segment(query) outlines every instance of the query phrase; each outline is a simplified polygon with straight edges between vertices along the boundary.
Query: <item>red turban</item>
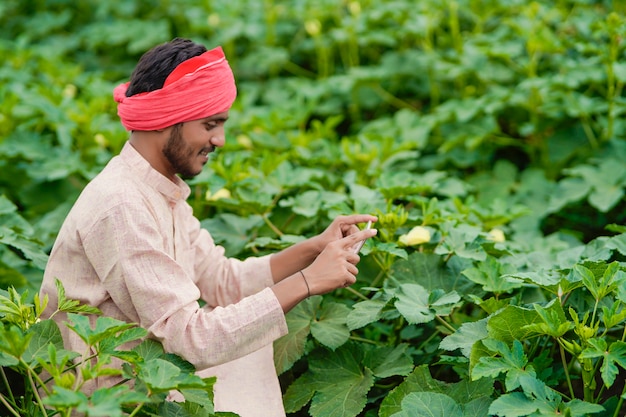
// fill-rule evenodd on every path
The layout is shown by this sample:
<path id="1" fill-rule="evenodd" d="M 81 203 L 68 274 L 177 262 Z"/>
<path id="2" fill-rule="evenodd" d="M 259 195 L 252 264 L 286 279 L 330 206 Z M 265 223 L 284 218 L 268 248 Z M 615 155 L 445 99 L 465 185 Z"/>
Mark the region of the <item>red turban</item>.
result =
<path id="1" fill-rule="evenodd" d="M 220 46 L 197 56 L 180 63 L 167 78 L 162 88 L 153 91 L 136 94 L 129 97 L 125 95 L 129 82 L 121 84 L 114 89 L 114 98 L 118 104 L 118 114 L 124 127 L 128 130 L 148 131 L 162 129 L 178 123 L 205 118 L 229 110 L 236 97 L 236 88 L 233 74 Z"/>

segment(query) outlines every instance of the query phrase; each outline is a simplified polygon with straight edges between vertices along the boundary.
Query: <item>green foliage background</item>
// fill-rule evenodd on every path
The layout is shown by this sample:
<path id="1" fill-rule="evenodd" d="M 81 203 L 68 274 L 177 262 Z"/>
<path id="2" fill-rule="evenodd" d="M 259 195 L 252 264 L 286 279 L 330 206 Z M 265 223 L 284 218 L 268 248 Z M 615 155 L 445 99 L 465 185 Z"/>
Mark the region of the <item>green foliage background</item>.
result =
<path id="1" fill-rule="evenodd" d="M 240 92 L 228 125 L 228 144 L 193 183 L 192 204 L 198 216 L 231 256 L 245 257 L 279 249 L 318 232 L 337 214 L 367 212 L 380 215 L 379 237 L 365 245 L 356 287 L 309 300 L 289 315 L 290 335 L 276 344 L 277 364 L 286 393 L 286 408 L 296 416 L 417 415 L 415 410 L 430 409 L 437 415 L 547 415 L 551 412 L 618 414 L 623 407 L 626 352 L 624 348 L 626 223 L 626 98 L 626 6 L 620 1 L 565 0 L 553 1 L 492 0 L 284 1 L 29 1 L 5 0 L 0 5 L 0 186 L 0 286 L 37 291 L 48 252 L 67 211 L 83 187 L 121 147 L 127 136 L 117 118 L 111 89 L 127 78 L 142 52 L 176 36 L 189 37 L 208 46 L 222 45 L 234 70 Z M 430 242 L 408 247 L 398 240 L 415 226 L 423 226 L 432 234 Z M 497 227 L 507 239 L 495 242 L 489 233 Z M 220 189 L 228 189 L 230 198 L 213 198 Z"/>

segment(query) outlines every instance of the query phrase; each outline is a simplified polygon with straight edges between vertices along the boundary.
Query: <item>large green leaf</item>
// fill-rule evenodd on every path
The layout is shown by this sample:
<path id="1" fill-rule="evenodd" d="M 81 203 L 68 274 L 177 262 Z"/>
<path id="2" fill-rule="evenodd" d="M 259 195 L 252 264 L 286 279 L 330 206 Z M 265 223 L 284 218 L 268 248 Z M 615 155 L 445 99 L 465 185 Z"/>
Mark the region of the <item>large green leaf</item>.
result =
<path id="1" fill-rule="evenodd" d="M 401 405 L 402 411 L 391 415 L 391 417 L 436 417 L 463 416 L 463 410 L 454 400 L 445 394 L 430 392 L 413 392 L 406 396 L 402 401 Z"/>
<path id="2" fill-rule="evenodd" d="M 403 284 L 400 289 L 396 294 L 397 299 L 394 305 L 398 310 L 406 319 L 408 323 L 412 324 L 429 322 L 435 318 L 435 312 L 430 310 L 429 301 L 429 293 L 425 288 L 420 285 L 414 284 Z"/>
<path id="3" fill-rule="evenodd" d="M 310 327 L 312 336 L 323 345 L 332 349 L 336 349 L 348 341 L 350 334 L 349 330 L 346 324 L 346 320 L 350 310 L 348 307 L 343 304 L 328 301 L 323 304 L 321 309 L 318 314 L 316 319 L 312 322 Z"/>
<path id="4" fill-rule="evenodd" d="M 441 342 L 439 347 L 446 350 L 452 351 L 456 349 L 460 349 L 463 355 L 469 358 L 471 353 L 472 347 L 475 343 L 488 337 L 487 318 L 474 322 L 467 322 L 462 324 L 456 332 L 445 337 Z"/>
<path id="5" fill-rule="evenodd" d="M 402 410 L 402 403 L 403 399 L 412 393 L 421 392 L 429 392 L 433 393 L 444 394 L 463 407 L 467 407 L 468 416 L 475 415 L 480 416 L 484 416 L 483 412 L 485 407 L 492 401 L 489 398 L 493 390 L 493 382 L 487 378 L 477 381 L 463 380 L 457 383 L 448 383 L 433 379 L 427 365 L 423 365 L 415 368 L 413 372 L 397 387 L 389 393 L 380 406 L 379 417 L 389 417 Z"/>
<path id="6" fill-rule="evenodd" d="M 48 362 L 50 360 L 48 347 L 51 343 L 57 350 L 57 357 L 65 355 L 71 360 L 79 356 L 79 353 L 66 351 L 64 349 L 63 339 L 59 328 L 56 322 L 48 319 L 36 323 L 28 329 L 28 333 L 33 335 L 23 357 L 24 361 L 34 366 L 39 360 Z"/>
<path id="7" fill-rule="evenodd" d="M 92 328 L 89 317 L 72 313 L 68 313 L 68 319 L 72 322 L 67 326 L 71 329 L 89 346 L 93 346 L 108 338 L 115 338 L 118 333 L 126 331 L 130 329 L 134 337 L 139 335 L 131 330 L 137 325 L 125 322 L 108 317 L 96 317 L 95 326 Z M 109 341 L 105 341 L 106 345 L 111 348 Z M 125 337 L 119 340 L 124 341 Z"/>
<path id="8" fill-rule="evenodd" d="M 383 310 L 389 301 L 379 298 L 376 299 L 367 300 L 359 302 L 354 305 L 347 318 L 346 324 L 350 330 L 354 330 L 360 328 L 377 321 L 381 316 Z"/>
<path id="9" fill-rule="evenodd" d="M 311 402 L 310 412 L 313 417 L 323 416 L 336 417 L 353 417 L 359 415 L 366 403 L 366 396 L 375 381 L 372 371 L 363 367 L 363 353 L 356 344 L 346 344 L 334 351 L 317 350 L 310 356 L 309 369 L 316 382 L 320 384 Z"/>
<path id="10" fill-rule="evenodd" d="M 601 375 L 606 387 L 612 386 L 619 372 L 617 365 L 626 370 L 626 343 L 621 341 L 616 341 L 612 343 L 607 347 L 607 343 L 605 339 L 593 338 L 588 340 L 589 345 L 580 355 L 581 359 L 602 357 L 602 364 L 600 370 Z"/>
<path id="11" fill-rule="evenodd" d="M 462 270 L 468 267 L 471 264 L 462 258 L 454 257 L 444 264 L 442 256 L 427 253 L 413 252 L 407 260 L 397 260 L 392 266 L 391 272 L 396 281 L 400 283 L 411 283 L 418 284 L 429 290 L 442 289 L 447 292 L 455 290 L 459 293 L 464 294 L 470 292 L 474 284 L 461 274 Z"/>
<path id="12" fill-rule="evenodd" d="M 287 314 L 286 318 L 288 327 L 288 334 L 274 342 L 274 360 L 276 369 L 279 375 L 291 368 L 294 363 L 303 356 L 305 349 L 305 344 L 308 336 L 311 330 L 311 324 L 315 317 L 323 297 L 314 296 L 299 304 Z"/>
<path id="13" fill-rule="evenodd" d="M 488 320 L 488 332 L 490 337 L 508 342 L 512 342 L 515 340 L 524 340 L 534 333 L 530 325 L 541 323 L 541 319 L 539 315 L 536 311 L 516 306 L 508 306 L 501 310 L 491 315 Z"/>
<path id="14" fill-rule="evenodd" d="M 413 363 L 412 359 L 407 352 L 408 345 L 403 344 L 394 347 L 390 346 L 375 347 L 367 350 L 363 362 L 364 366 L 371 370 L 377 378 L 386 378 L 392 376 L 399 375 L 406 376 L 410 374 L 413 369 Z"/>
<path id="15" fill-rule="evenodd" d="M 212 218 L 203 220 L 201 223 L 203 227 L 209 230 L 216 243 L 223 245 L 226 250 L 226 256 L 233 256 L 241 252 L 250 240 L 250 230 L 259 226 L 263 223 L 262 217 L 257 215 L 252 215 L 248 217 L 244 217 L 226 213 Z"/>

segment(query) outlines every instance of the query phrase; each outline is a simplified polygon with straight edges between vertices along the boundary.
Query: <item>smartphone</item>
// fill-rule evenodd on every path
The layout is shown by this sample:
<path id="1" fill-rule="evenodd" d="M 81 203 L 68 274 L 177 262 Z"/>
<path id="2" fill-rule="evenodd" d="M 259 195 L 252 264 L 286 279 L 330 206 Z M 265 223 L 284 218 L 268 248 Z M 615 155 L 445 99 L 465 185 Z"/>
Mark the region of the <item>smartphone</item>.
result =
<path id="1" fill-rule="evenodd" d="M 359 253 L 359 252 L 364 244 L 366 240 L 362 240 L 355 245 L 354 250 L 353 248 L 354 253 Z M 369 229 L 371 229 L 372 222 L 370 221 L 368 221 L 364 230 Z"/>

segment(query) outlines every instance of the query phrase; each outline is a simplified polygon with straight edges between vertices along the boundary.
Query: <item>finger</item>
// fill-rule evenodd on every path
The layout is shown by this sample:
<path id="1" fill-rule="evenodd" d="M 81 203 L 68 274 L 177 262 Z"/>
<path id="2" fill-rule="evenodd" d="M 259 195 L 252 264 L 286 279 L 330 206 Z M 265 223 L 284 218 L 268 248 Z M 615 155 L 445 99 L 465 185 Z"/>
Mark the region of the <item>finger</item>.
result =
<path id="1" fill-rule="evenodd" d="M 339 240 L 341 247 L 345 249 L 350 249 L 355 246 L 358 242 L 362 241 L 376 235 L 378 231 L 375 229 L 365 229 L 358 232 L 349 235 Z"/>
<path id="2" fill-rule="evenodd" d="M 365 223 L 369 221 L 375 223 L 378 219 L 377 217 L 372 215 L 366 214 L 352 214 L 354 215 L 341 216 L 341 223 L 344 224 L 355 225 L 361 223 Z"/>
<path id="3" fill-rule="evenodd" d="M 360 256 L 356 253 L 349 253 L 347 257 L 346 258 L 347 262 L 353 265 L 354 265 L 358 264 L 360 260 Z"/>
<path id="4" fill-rule="evenodd" d="M 356 283 L 356 277 L 352 274 L 350 274 L 350 276 L 346 278 L 346 280 L 343 286 L 346 287 L 347 287 L 355 283 Z"/>
<path id="5" fill-rule="evenodd" d="M 353 277 L 356 282 L 356 274 L 357 276 L 359 271 L 358 269 L 355 265 L 351 264 L 349 264 L 345 267 L 348 272 L 350 276 L 349 279 Z"/>
<path id="6" fill-rule="evenodd" d="M 348 236 L 357 232 L 361 230 L 355 225 L 348 225 L 346 229 L 346 230 L 343 231 L 343 237 Z"/>

